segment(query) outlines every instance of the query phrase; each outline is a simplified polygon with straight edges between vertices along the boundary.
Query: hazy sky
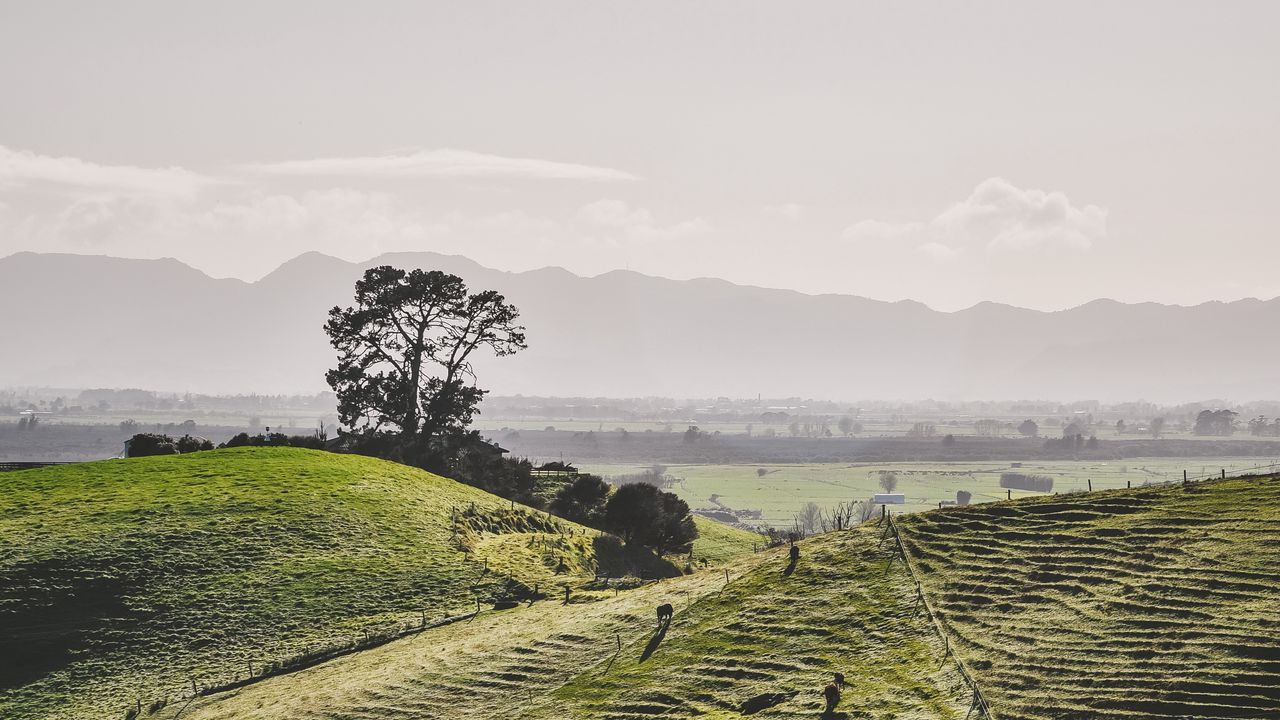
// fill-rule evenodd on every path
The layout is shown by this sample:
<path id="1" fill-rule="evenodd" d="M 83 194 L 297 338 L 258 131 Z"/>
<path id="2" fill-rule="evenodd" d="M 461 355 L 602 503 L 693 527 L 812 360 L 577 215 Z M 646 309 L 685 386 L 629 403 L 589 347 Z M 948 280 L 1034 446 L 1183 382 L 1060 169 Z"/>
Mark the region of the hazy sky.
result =
<path id="1" fill-rule="evenodd" d="M 676 278 L 711 276 L 758 285 L 921 301 L 945 310 L 989 300 L 1058 309 L 1097 297 L 1182 303 L 1280 295 L 1280 2 L 946 2 L 322 3 L 114 3 L 0 2 L 0 255 L 26 250 L 179 258 L 213 275 L 254 279 L 307 249 L 358 260 L 396 249 L 465 254 L 486 265 L 516 271 L 556 264 L 587 275 L 621 267 Z"/>

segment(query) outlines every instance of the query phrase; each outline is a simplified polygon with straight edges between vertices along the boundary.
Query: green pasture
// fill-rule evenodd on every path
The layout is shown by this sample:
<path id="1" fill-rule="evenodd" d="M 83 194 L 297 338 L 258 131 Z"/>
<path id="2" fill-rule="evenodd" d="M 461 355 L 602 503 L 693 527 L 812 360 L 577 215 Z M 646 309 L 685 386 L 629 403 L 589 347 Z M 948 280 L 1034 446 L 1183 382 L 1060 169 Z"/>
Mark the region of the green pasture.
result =
<path id="1" fill-rule="evenodd" d="M 772 465 L 669 465 L 666 473 L 680 479 L 673 490 L 695 509 L 715 509 L 710 497 L 735 510 L 762 510 L 762 521 L 777 527 L 789 525 L 800 508 L 811 501 L 826 509 L 839 503 L 864 499 L 881 491 L 879 483 L 882 472 L 895 472 L 898 482 L 896 492 L 906 495 L 906 504 L 892 508 L 897 512 L 916 512 L 938 507 L 940 500 L 955 500 L 957 491 L 968 490 L 976 503 L 1007 499 L 1010 493 L 1000 487 L 1000 475 L 1005 472 L 1047 475 L 1054 478 L 1054 492 L 1063 493 L 1088 489 L 1091 480 L 1093 489 L 1109 489 L 1180 480 L 1185 469 L 1191 477 L 1219 472 L 1236 473 L 1248 468 L 1280 463 L 1280 459 L 1245 458 L 1134 458 L 1117 461 L 1030 461 L 1019 464 L 1001 461 L 848 464 L 844 463 Z M 615 464 L 582 464 L 582 471 L 608 476 L 636 473 L 640 466 Z M 1012 490 L 1012 498 L 1044 495 L 1033 491 Z"/>

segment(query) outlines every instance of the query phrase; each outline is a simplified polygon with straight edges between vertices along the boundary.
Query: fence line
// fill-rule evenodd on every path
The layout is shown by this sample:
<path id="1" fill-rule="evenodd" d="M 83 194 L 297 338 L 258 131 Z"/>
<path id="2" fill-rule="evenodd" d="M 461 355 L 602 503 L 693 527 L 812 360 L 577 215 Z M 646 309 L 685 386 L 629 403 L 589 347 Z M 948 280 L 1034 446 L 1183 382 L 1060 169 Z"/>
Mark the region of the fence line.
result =
<path id="1" fill-rule="evenodd" d="M 253 662 L 249 661 L 250 674 L 242 678 L 238 673 L 230 680 L 215 680 L 209 684 L 199 685 L 194 674 L 190 679 L 190 691 L 186 685 L 174 697 L 162 691 L 161 700 L 152 703 L 147 709 L 147 714 L 154 714 L 170 704 L 170 698 L 174 702 L 186 701 L 184 707 L 178 711 L 179 716 L 195 700 L 201 697 L 250 685 L 272 677 L 293 673 L 353 653 L 374 648 L 402 638 L 456 622 L 473 619 L 483 612 L 477 598 L 477 609 L 470 612 L 446 617 L 427 624 L 424 609 L 421 623 L 404 626 L 397 623 L 396 628 L 385 633 L 371 634 L 367 629 L 363 631 L 363 637 L 349 644 L 318 648 L 312 652 L 305 650 L 293 656 L 293 660 L 286 659 L 276 663 L 262 663 L 259 674 L 253 674 Z M 144 705 L 139 697 L 134 705 L 130 705 L 124 716 L 126 720 L 141 717 Z"/>
<path id="2" fill-rule="evenodd" d="M 482 613 L 477 597 L 477 609 L 471 612 L 447 617 L 427 624 L 424 610 L 421 624 L 402 627 L 385 634 L 372 635 L 365 629 L 363 638 L 347 645 L 320 649 L 313 653 L 304 652 L 295 656 L 295 661 L 261 665 L 262 671 L 254 676 L 250 660 L 250 674 L 242 679 L 237 673 L 232 680 L 198 687 L 195 676 L 191 678 L 191 695 L 179 693 L 174 701 L 187 701 L 179 714 L 197 698 L 246 686 L 274 676 L 292 673 L 352 653 L 376 647 L 404 637 L 463 620 L 471 619 Z M 891 515 L 885 513 L 881 518 L 887 524 L 880 541 L 881 546 L 889 534 L 893 536 L 897 552 L 901 557 L 916 588 L 916 602 L 923 607 L 934 629 L 944 641 L 945 650 L 944 659 L 949 655 L 955 663 L 962 677 L 972 690 L 973 698 L 969 714 L 977 708 L 979 715 L 996 720 L 971 671 L 951 648 L 945 621 L 936 612 L 923 592 L 919 577 Z M 1225 478 L 1229 475 L 1224 468 L 1217 473 L 1207 473 L 1189 477 L 1184 469 L 1183 484 Z M 1239 477 L 1261 470 L 1280 471 L 1280 462 L 1230 471 L 1230 476 Z M 142 713 L 141 698 L 125 714 L 126 720 L 139 717 Z M 168 705 L 167 693 L 158 707 L 156 702 L 148 709 L 148 714 L 153 714 Z M 1168 485 L 1180 482 L 1176 480 L 1149 482 L 1146 485 Z M 993 497 L 975 492 L 975 496 Z M 611 579 L 605 576 L 606 588 Z"/>
<path id="3" fill-rule="evenodd" d="M 883 518 L 886 522 L 886 527 L 881 536 L 881 545 L 890 534 L 894 537 L 897 553 L 901 555 L 909 575 L 915 583 L 917 596 L 916 603 L 923 606 L 935 629 L 944 640 L 947 654 L 955 661 L 962 676 L 973 691 L 973 699 L 969 714 L 975 709 L 991 720 L 995 719 L 971 672 L 961 658 L 951 649 L 945 619 L 935 612 L 923 590 L 919 577 L 892 516 L 886 513 Z M 1198 483 L 1234 477 L 1248 477 L 1280 473 L 1280 462 L 1229 471 L 1221 467 L 1218 472 L 1189 476 L 1184 469 L 1182 479 L 1147 483 L 1147 485 L 1162 485 Z M 1091 492 L 1082 490 L 1073 492 Z"/>
<path id="4" fill-rule="evenodd" d="M 881 538 L 882 544 L 887 535 L 892 534 L 898 554 L 902 556 L 904 564 L 916 588 L 916 602 L 923 607 L 935 630 L 944 641 L 945 652 L 943 663 L 949 655 L 955 663 L 962 677 L 972 690 L 973 695 L 968 715 L 977 709 L 980 717 L 984 716 L 992 720 L 996 719 L 971 672 L 957 653 L 951 649 L 949 635 L 942 621 L 936 614 L 924 593 L 916 570 L 903 544 L 902 538 L 891 515 L 885 514 L 886 528 Z"/>

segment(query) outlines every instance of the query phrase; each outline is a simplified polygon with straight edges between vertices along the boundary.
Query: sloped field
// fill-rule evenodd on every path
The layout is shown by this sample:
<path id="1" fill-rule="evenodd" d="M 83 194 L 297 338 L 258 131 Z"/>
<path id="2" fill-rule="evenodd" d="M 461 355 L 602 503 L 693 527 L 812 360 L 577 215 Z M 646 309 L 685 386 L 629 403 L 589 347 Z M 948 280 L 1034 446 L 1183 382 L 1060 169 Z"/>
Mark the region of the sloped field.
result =
<path id="1" fill-rule="evenodd" d="M 844 672 L 850 684 L 840 709 L 844 718 L 961 718 L 968 707 L 969 694 L 927 617 L 913 612 L 914 588 L 900 560 L 879 549 L 877 529 L 871 526 L 804 541 L 799 565 L 789 570 L 784 547 L 739 559 L 726 587 L 722 573 L 702 572 L 578 605 L 546 601 L 434 630 L 341 660 L 200 701 L 181 717 L 193 720 L 337 720 L 519 718 L 546 720 L 569 718 L 741 718 L 747 709 L 760 718 L 818 717 L 822 707 L 820 691 L 835 670 Z M 677 611 L 668 629 L 657 627 L 653 608 L 666 601 Z"/>
<path id="2" fill-rule="evenodd" d="M 121 718 L 128 707 L 174 699 L 196 687 L 214 686 L 297 659 L 475 608 L 477 603 L 528 596 L 534 588 L 553 597 L 604 572 L 616 577 L 640 570 L 657 575 L 678 575 L 675 564 L 621 548 L 615 539 L 414 468 L 364 457 L 282 448 L 240 448 L 177 456 L 104 461 L 0 475 L 0 718 Z M 752 536 L 728 528 L 732 535 L 717 534 L 714 548 L 727 553 L 750 546 Z"/>
<path id="3" fill-rule="evenodd" d="M 958 654 L 968 662 L 994 714 L 999 720 L 1057 718 L 1280 718 L 1280 477 L 1263 477 L 1061 496 L 965 507 L 910 516 L 898 521 L 904 543 L 920 573 L 925 591 L 951 631 Z"/>

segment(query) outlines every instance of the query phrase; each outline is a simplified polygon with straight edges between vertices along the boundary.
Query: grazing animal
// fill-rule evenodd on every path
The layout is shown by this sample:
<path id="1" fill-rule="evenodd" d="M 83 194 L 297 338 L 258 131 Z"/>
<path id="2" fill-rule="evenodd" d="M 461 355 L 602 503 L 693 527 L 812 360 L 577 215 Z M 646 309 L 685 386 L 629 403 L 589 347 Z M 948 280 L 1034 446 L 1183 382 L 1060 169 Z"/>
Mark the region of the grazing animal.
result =
<path id="1" fill-rule="evenodd" d="M 659 625 L 663 624 L 665 622 L 670 622 L 674 612 L 673 606 L 668 602 L 657 607 L 657 618 Z"/>
<path id="2" fill-rule="evenodd" d="M 823 693 L 826 703 L 824 715 L 832 715 L 841 698 L 841 689 L 845 686 L 843 673 L 835 673 L 833 681 L 824 688 Z"/>

